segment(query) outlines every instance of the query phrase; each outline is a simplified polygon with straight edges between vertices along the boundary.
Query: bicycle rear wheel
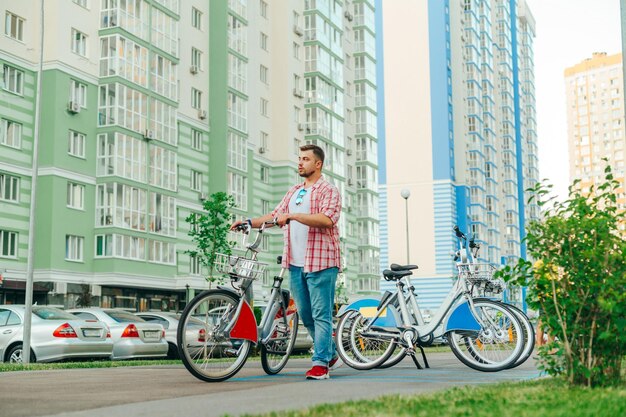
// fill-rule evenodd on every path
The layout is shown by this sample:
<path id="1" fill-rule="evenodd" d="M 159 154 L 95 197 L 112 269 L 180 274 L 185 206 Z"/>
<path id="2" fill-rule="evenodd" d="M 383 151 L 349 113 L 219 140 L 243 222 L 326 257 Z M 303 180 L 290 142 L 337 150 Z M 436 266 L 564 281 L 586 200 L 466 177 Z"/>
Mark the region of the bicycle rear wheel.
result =
<path id="1" fill-rule="evenodd" d="M 527 315 L 520 309 L 510 304 L 505 305 L 516 314 L 522 325 L 524 332 L 525 343 L 524 348 L 520 356 L 512 366 L 508 369 L 514 368 L 524 363 L 531 355 L 533 351 L 535 342 L 535 333 L 534 328 Z"/>
<path id="2" fill-rule="evenodd" d="M 192 300 L 182 313 L 177 332 L 178 349 L 181 360 L 190 373 L 197 378 L 206 382 L 216 382 L 225 380 L 236 374 L 246 362 L 250 349 L 251 342 L 248 340 L 231 338 L 225 330 L 234 318 L 239 300 L 238 296 L 227 290 L 216 289 L 203 292 Z"/>
<path id="3" fill-rule="evenodd" d="M 394 351 L 397 345 L 392 336 L 376 336 L 363 332 L 364 327 L 368 324 L 371 319 L 363 317 L 358 311 L 347 312 L 338 323 L 336 333 L 336 343 L 337 353 L 346 364 L 351 367 L 358 370 L 366 370 L 375 368 L 387 361 Z"/>
<path id="4" fill-rule="evenodd" d="M 513 365 L 521 355 L 525 344 L 523 327 L 518 318 L 507 306 L 501 303 L 485 299 L 473 299 L 474 306 L 479 318 L 485 325 L 478 331 L 452 331 L 447 333 L 450 346 L 456 357 L 466 365 L 474 369 L 485 372 L 493 372 L 507 369 Z"/>
<path id="5" fill-rule="evenodd" d="M 261 360 L 262 366 L 265 372 L 270 375 L 276 374 L 284 368 L 294 347 L 297 336 L 298 324 L 299 317 L 297 311 L 289 312 L 290 308 L 286 317 L 286 325 L 283 319 L 283 310 L 282 306 L 275 320 L 275 325 L 272 331 L 272 337 L 265 343 L 261 344 Z"/>

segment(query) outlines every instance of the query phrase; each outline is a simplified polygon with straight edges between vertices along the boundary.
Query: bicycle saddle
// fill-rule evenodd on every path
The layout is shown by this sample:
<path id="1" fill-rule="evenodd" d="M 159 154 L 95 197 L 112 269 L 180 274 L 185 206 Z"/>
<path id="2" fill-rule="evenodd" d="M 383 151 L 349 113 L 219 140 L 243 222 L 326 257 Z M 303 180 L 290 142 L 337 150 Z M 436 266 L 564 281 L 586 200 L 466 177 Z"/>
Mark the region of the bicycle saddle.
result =
<path id="1" fill-rule="evenodd" d="M 405 271 L 409 270 L 418 269 L 418 266 L 416 265 L 411 264 L 407 265 L 401 265 L 393 263 L 393 264 L 390 265 L 390 269 L 393 271 Z"/>
<path id="2" fill-rule="evenodd" d="M 389 281 L 392 280 L 398 280 L 405 276 L 412 275 L 412 272 L 409 270 L 394 271 L 390 270 L 384 270 L 383 273 L 384 278 Z"/>

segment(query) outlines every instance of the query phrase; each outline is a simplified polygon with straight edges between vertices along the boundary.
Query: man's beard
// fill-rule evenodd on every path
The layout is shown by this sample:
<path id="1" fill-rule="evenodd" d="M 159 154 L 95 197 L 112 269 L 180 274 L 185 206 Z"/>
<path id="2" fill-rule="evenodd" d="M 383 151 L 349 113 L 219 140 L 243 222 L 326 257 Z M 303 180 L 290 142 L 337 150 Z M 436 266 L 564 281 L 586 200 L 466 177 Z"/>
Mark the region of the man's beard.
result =
<path id="1" fill-rule="evenodd" d="M 299 176 L 305 178 L 307 178 L 311 176 L 314 172 L 315 171 L 306 172 L 308 171 L 303 171 L 301 174 L 299 171 Z"/>

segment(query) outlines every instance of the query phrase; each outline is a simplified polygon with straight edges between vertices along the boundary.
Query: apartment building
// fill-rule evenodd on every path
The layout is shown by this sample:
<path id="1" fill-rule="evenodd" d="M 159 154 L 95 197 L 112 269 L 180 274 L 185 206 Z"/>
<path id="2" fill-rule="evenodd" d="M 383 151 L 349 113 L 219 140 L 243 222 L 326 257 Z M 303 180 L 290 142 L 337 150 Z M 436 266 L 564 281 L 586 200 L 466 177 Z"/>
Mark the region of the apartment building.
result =
<path id="1" fill-rule="evenodd" d="M 296 169 L 299 145 L 315 142 L 327 151 L 326 176 L 339 187 L 345 199 L 341 227 L 346 269 L 341 278 L 351 292 L 378 291 L 376 170 L 375 97 L 374 5 L 367 1 L 312 1 L 280 3 L 267 1 L 77 0 L 45 3 L 45 32 L 41 95 L 37 97 L 40 17 L 38 8 L 19 3 L 2 5 L 4 37 L 0 38 L 0 62 L 2 66 L 0 158 L 0 272 L 3 278 L 0 302 L 21 302 L 26 272 L 35 106 L 40 101 L 41 109 L 37 206 L 35 225 L 35 301 L 72 307 L 86 287 L 98 305 L 132 309 L 178 309 L 198 291 L 208 287 L 200 261 L 185 253 L 192 248 L 186 217 L 202 210 L 202 201 L 215 191 L 226 191 L 235 197 L 237 216 L 255 216 L 273 209 L 290 185 L 299 180 Z M 271 264 L 283 243 L 278 231 L 266 236 L 263 259 Z M 255 285 L 255 296 L 260 300 L 268 295 L 275 265 Z"/>
<path id="2" fill-rule="evenodd" d="M 523 243 L 525 223 L 539 215 L 536 205 L 527 203 L 526 188 L 538 181 L 533 60 L 534 20 L 525 0 L 447 0 L 439 2 L 383 2 L 385 115 L 387 162 L 385 167 L 388 214 L 389 262 L 405 262 L 406 258 L 421 266 L 414 281 L 425 307 L 436 308 L 450 290 L 456 270 L 450 252 L 456 249 L 457 242 L 452 230 L 455 225 L 474 235 L 481 246 L 481 259 L 493 263 L 513 262 L 526 254 Z M 525 295 L 520 291 L 508 295 L 513 300 L 521 304 Z M 411 194 L 405 201 L 401 194 L 402 189 Z"/>
<path id="3" fill-rule="evenodd" d="M 615 178 L 623 185 L 618 189 L 617 200 L 619 205 L 626 206 L 626 196 L 624 192 L 625 169 L 624 156 L 626 142 L 624 124 L 623 60 L 621 53 L 610 55 L 604 52 L 599 52 L 564 71 L 566 94 L 568 133 L 569 167 L 570 180 L 579 179 L 578 187 L 584 192 L 588 192 L 591 187 L 604 181 L 604 169 L 607 164 L 601 160 L 606 159 L 613 169 Z"/>

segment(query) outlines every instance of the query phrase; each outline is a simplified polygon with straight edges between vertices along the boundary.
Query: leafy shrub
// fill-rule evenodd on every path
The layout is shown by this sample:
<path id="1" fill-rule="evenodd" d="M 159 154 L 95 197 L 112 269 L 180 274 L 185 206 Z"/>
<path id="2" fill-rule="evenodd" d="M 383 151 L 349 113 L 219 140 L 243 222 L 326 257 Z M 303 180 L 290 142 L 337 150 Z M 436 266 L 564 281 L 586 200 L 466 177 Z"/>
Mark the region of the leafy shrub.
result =
<path id="1" fill-rule="evenodd" d="M 529 287 L 528 305 L 540 313 L 542 322 L 556 339 L 540 349 L 541 366 L 551 375 L 564 374 L 571 384 L 591 386 L 617 384 L 623 381 L 621 373 L 622 361 L 626 352 L 626 247 L 624 231 L 625 221 L 624 211 L 617 205 L 617 193 L 623 191 L 619 182 L 614 179 L 611 168 L 605 168 L 605 180 L 585 193 L 579 190 L 579 179 L 569 187 L 568 200 L 556 203 L 553 199 L 540 201 L 549 194 L 551 186 L 539 183 L 531 190 L 544 212 L 543 219 L 528 225 L 526 240 L 529 255 L 535 262 L 521 260 L 513 267 L 506 267 L 500 274 L 514 284 Z"/>

